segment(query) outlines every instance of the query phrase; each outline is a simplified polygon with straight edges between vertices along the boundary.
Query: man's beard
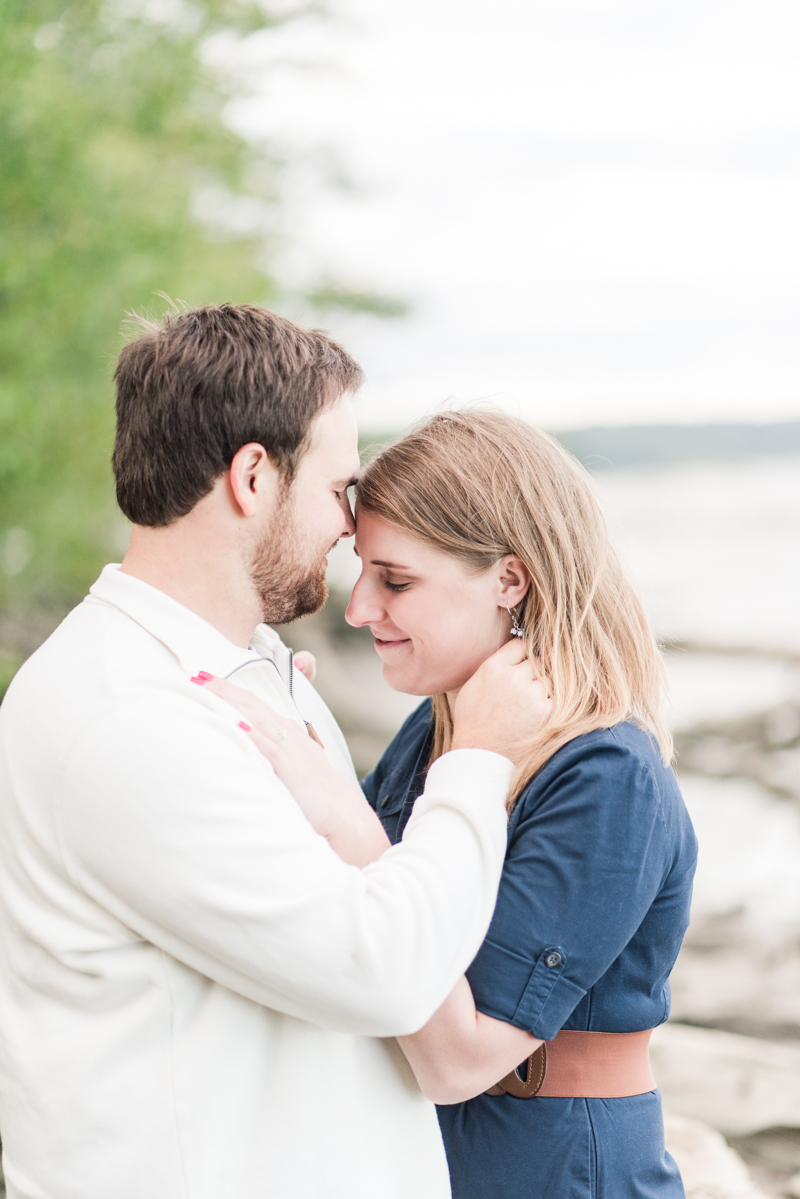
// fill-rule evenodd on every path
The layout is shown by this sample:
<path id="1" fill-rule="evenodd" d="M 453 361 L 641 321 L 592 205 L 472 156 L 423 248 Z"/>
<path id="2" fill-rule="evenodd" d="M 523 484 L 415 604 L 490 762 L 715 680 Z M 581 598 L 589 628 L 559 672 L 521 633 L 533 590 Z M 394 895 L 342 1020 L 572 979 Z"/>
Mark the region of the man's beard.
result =
<path id="1" fill-rule="evenodd" d="M 303 556 L 304 540 L 293 522 L 288 490 L 278 503 L 272 525 L 256 547 L 251 566 L 251 577 L 260 601 L 264 620 L 268 624 L 285 624 L 322 609 L 328 597 L 324 563 L 322 557 L 311 566 L 308 561 L 308 549 Z"/>

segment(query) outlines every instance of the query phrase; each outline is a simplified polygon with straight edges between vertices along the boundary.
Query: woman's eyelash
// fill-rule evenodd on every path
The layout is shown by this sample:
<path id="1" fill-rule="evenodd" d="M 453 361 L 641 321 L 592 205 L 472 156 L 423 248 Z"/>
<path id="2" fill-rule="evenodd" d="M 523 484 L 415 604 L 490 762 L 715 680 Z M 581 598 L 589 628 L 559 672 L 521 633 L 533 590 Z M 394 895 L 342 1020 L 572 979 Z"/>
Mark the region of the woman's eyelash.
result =
<path id="1" fill-rule="evenodd" d="M 393 583 L 387 580 L 386 579 L 385 585 L 391 592 L 402 592 L 410 586 L 410 582 L 400 583 Z"/>

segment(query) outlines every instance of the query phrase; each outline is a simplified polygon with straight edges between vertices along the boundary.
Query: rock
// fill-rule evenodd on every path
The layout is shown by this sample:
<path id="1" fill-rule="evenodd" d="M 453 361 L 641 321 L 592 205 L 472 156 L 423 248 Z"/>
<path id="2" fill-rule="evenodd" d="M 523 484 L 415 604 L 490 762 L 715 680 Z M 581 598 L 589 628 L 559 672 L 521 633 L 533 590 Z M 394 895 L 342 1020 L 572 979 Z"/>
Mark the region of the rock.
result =
<path id="1" fill-rule="evenodd" d="M 676 745 L 681 769 L 714 776 L 736 779 L 747 778 L 757 781 L 776 793 L 797 800 L 800 796 L 800 703 L 796 699 L 786 701 L 773 708 L 730 721 L 705 722 L 677 732 Z"/>
<path id="2" fill-rule="evenodd" d="M 786 1181 L 783 1187 L 784 1194 L 791 1199 L 800 1199 L 800 1171 Z"/>
<path id="3" fill-rule="evenodd" d="M 800 1128 L 800 1050 L 729 1033 L 669 1023 L 654 1031 L 651 1047 L 653 1071 L 664 1098 L 665 1107 L 679 1115 L 704 1121 L 727 1135 L 745 1135 L 776 1126 Z"/>
<path id="4" fill-rule="evenodd" d="M 697 1025 L 709 1025 L 758 1038 L 765 1036 L 770 1039 L 775 1035 L 800 1039 L 800 935 L 795 931 L 776 946 L 775 925 L 762 936 L 749 925 L 743 912 L 694 921 L 671 977 L 673 1019 Z"/>
<path id="5" fill-rule="evenodd" d="M 672 1154 L 680 1169 L 688 1199 L 768 1199 L 754 1184 L 744 1163 L 737 1153 L 728 1146 L 720 1133 L 700 1121 L 677 1115 L 665 1113 L 666 1149 Z"/>

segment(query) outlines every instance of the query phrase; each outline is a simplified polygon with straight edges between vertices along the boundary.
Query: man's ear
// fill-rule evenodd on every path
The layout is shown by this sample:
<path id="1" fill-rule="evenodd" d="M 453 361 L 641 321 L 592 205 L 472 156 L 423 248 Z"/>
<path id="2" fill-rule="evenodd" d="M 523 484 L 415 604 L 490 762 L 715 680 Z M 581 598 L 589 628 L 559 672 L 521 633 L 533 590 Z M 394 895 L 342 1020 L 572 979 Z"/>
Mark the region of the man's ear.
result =
<path id="1" fill-rule="evenodd" d="M 514 554 L 507 554 L 497 565 L 497 581 L 498 601 L 501 606 L 513 608 L 519 604 L 528 592 L 531 584 L 531 578 L 528 569 L 519 557 Z"/>
<path id="2" fill-rule="evenodd" d="M 265 502 L 273 504 L 279 490 L 281 478 L 280 473 L 269 457 L 263 446 L 258 443 L 248 443 L 240 448 L 232 459 L 229 473 L 230 491 L 234 503 L 244 517 L 254 516 L 262 508 Z"/>

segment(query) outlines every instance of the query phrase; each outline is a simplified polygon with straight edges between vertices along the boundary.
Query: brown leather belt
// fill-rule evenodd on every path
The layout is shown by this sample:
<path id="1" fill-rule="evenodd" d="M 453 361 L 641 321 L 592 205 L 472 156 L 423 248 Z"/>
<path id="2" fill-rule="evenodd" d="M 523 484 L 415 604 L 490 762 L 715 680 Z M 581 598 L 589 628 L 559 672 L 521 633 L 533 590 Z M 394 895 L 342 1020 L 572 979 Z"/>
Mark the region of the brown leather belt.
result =
<path id="1" fill-rule="evenodd" d="M 621 1098 L 645 1093 L 655 1089 L 656 1084 L 651 1071 L 648 1050 L 652 1030 L 633 1033 L 562 1031 L 552 1041 L 543 1043 L 528 1059 L 525 1080 L 514 1070 L 487 1091 L 487 1095 L 509 1094 L 519 1098 L 548 1097 L 604 1098 Z"/>

